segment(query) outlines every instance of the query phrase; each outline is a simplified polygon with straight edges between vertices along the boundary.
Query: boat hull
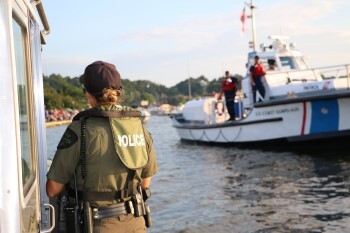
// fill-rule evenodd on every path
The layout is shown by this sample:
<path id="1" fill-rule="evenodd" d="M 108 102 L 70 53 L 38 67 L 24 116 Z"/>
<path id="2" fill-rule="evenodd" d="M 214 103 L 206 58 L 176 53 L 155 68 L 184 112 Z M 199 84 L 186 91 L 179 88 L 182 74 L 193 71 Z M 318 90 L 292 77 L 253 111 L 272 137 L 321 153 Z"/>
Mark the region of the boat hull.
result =
<path id="1" fill-rule="evenodd" d="M 315 141 L 326 140 L 337 138 L 349 138 L 350 133 L 350 92 L 339 96 L 333 95 L 323 96 L 323 98 L 311 99 L 292 99 L 281 104 L 271 102 L 271 104 L 257 104 L 245 119 L 239 121 L 227 122 L 220 124 L 191 124 L 191 122 L 179 121 L 177 116 L 173 116 L 174 125 L 180 138 L 185 141 L 227 144 L 231 145 L 238 144 L 255 144 L 259 142 L 266 143 L 283 142 L 295 144 L 308 143 Z"/>
<path id="2" fill-rule="evenodd" d="M 342 131 L 335 134 L 324 133 L 326 134 L 318 134 L 313 137 L 300 136 L 300 137 L 283 138 L 267 140 L 260 141 L 236 142 L 227 143 L 213 142 L 195 141 L 193 140 L 181 139 L 182 143 L 205 145 L 212 146 L 231 147 L 235 147 L 247 149 L 259 149 L 277 151 L 291 151 L 302 152 L 315 153 L 319 155 L 326 153 L 327 154 L 334 152 L 348 151 L 350 148 L 349 140 L 350 142 L 350 131 Z"/>

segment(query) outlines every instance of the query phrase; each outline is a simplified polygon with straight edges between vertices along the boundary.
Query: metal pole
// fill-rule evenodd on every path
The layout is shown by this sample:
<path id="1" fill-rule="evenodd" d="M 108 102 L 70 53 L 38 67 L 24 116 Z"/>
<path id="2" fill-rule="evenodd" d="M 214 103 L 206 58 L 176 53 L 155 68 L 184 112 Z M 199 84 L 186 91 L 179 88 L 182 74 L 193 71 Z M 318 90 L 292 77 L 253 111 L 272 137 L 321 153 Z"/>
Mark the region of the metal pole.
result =
<path id="1" fill-rule="evenodd" d="M 189 60 L 187 65 L 188 73 L 188 86 L 189 100 L 193 99 L 192 98 L 191 93 L 191 84 L 190 73 L 190 69 Z"/>
<path id="2" fill-rule="evenodd" d="M 251 0 L 250 9 L 251 7 L 251 14 L 252 30 L 252 46 L 254 53 L 256 50 L 256 35 L 255 18 L 255 11 L 254 0 Z"/>
<path id="3" fill-rule="evenodd" d="M 347 65 L 346 69 L 347 67 L 347 85 L 348 83 L 347 87 L 348 85 L 348 89 L 349 91 L 349 87 L 350 73 L 350 65 Z"/>

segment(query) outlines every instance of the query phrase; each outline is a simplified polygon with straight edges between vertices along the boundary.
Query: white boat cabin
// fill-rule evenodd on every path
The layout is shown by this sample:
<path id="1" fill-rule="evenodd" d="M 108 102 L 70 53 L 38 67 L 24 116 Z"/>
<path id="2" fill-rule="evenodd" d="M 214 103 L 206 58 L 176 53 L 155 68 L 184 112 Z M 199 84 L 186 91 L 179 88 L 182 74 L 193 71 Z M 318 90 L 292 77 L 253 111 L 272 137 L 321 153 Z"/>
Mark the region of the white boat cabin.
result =
<path id="1" fill-rule="evenodd" d="M 310 69 L 305 58 L 301 52 L 297 50 L 294 43 L 287 44 L 288 37 L 284 36 L 270 36 L 269 38 L 273 40 L 270 45 L 261 44 L 261 52 L 252 52 L 248 54 L 248 60 L 246 65 L 247 69 L 246 78 L 242 81 L 243 103 L 245 109 L 251 109 L 254 104 L 251 85 L 250 84 L 250 74 L 249 69 L 254 63 L 254 58 L 256 55 L 260 57 L 260 62 L 264 67 L 266 71 L 263 81 L 266 91 L 265 98 L 259 98 L 256 102 L 262 101 L 263 102 L 283 99 L 284 98 L 294 98 L 303 96 L 307 94 L 321 94 L 326 91 L 343 90 L 349 89 L 349 65 L 344 65 L 329 67 Z"/>

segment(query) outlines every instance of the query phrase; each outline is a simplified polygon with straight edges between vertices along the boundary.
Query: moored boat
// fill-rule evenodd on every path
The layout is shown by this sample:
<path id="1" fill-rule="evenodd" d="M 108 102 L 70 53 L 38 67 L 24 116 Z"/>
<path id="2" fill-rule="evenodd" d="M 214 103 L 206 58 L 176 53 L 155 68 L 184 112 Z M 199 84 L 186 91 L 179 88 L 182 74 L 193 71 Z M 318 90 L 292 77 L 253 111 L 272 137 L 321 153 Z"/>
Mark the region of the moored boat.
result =
<path id="1" fill-rule="evenodd" d="M 143 124 L 145 124 L 150 120 L 151 116 L 151 114 L 148 109 L 142 108 L 137 109 L 141 112 L 141 120 Z"/>
<path id="2" fill-rule="evenodd" d="M 255 51 L 255 31 L 253 26 L 253 51 L 248 54 L 246 77 L 242 81 L 242 89 L 240 95 L 236 95 L 235 106 L 236 121 L 227 121 L 229 117 L 227 111 L 223 109 L 225 105 L 213 97 L 209 97 L 188 101 L 181 113 L 172 115 L 173 124 L 182 140 L 189 141 L 231 144 L 262 143 L 282 141 L 298 145 L 322 140 L 326 142 L 339 141 L 338 139 L 350 139 L 350 78 L 350 64 L 318 68 L 310 68 L 307 64 L 302 53 L 296 49 L 295 45 L 287 42 L 289 38 L 284 36 L 271 36 L 272 44 L 260 46 L 261 51 Z M 249 66 L 253 65 L 255 55 L 259 56 L 261 63 L 266 69 L 266 74 L 262 80 L 266 91 L 265 96 L 257 94 L 254 102 L 250 78 Z M 254 20 L 254 7 L 251 2 L 252 20 Z"/>

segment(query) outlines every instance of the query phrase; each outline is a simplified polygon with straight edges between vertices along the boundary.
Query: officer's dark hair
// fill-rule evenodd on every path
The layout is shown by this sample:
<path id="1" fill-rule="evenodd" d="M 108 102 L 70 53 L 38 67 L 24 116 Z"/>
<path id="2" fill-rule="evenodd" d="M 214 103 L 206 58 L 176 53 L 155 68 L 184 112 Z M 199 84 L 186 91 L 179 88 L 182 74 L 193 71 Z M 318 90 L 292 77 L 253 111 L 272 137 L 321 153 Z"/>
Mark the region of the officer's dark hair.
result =
<path id="1" fill-rule="evenodd" d="M 225 75 L 229 74 L 229 71 L 225 71 Z"/>

